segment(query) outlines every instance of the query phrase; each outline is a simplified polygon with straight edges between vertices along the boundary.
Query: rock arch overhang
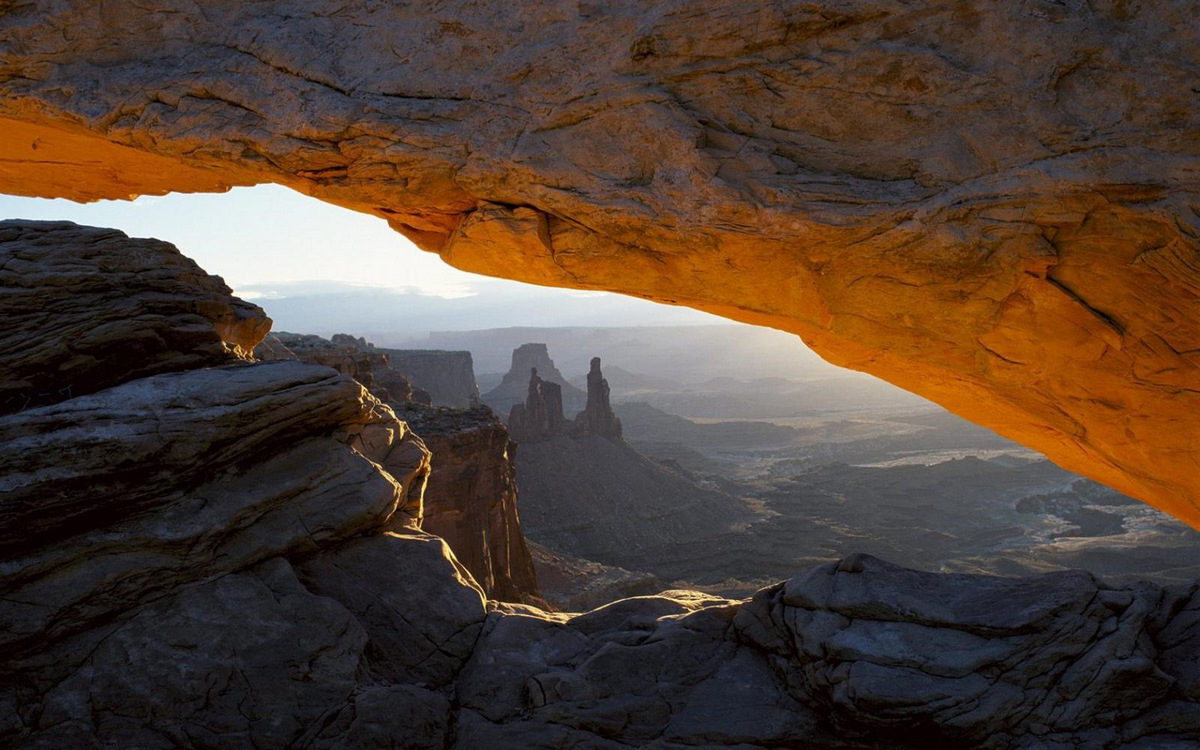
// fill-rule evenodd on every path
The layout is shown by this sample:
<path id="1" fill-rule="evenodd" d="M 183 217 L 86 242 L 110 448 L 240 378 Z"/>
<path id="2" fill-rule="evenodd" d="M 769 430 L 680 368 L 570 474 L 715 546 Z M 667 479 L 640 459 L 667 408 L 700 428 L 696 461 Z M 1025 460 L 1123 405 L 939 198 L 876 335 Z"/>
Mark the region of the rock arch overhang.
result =
<path id="1" fill-rule="evenodd" d="M 459 268 L 541 284 L 617 291 L 791 331 L 833 362 L 882 377 L 1200 527 L 1200 36 L 1189 3 L 1153 0 L 907 2 L 860 0 L 820 3 L 724 0 L 677 3 L 451 2 L 405 6 L 368 0 L 85 2 L 30 3 L 0 0 L 0 192 L 88 200 L 273 182 L 376 216 Z"/>

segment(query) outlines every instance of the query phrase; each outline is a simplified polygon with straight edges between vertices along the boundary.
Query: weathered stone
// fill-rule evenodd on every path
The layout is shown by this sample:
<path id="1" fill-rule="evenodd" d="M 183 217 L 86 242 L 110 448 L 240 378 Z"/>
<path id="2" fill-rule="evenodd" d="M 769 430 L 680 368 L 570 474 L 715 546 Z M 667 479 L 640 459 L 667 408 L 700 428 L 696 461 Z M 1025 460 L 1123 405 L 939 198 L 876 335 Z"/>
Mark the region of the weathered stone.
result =
<path id="1" fill-rule="evenodd" d="M 620 442 L 622 434 L 621 422 L 613 412 L 610 401 L 610 388 L 600 369 L 601 361 L 599 357 L 593 357 L 590 363 L 590 369 L 587 375 L 587 400 L 585 409 L 575 419 L 575 430 L 588 434 L 593 434 Z"/>
<path id="2" fill-rule="evenodd" d="M 0 419 L 0 454 L 4 543 L 1 555 L 0 653 L 39 647 L 188 581 L 240 569 L 275 555 L 310 553 L 337 540 L 386 527 L 397 509 L 420 495 L 429 455 L 397 419 L 350 380 L 323 367 L 296 361 L 160 375 Z M 374 456 L 364 456 L 361 434 L 382 431 Z M 387 454 L 406 454 L 409 447 L 417 447 L 416 465 L 407 467 Z M 391 467 L 390 476 L 368 458 Z"/>
<path id="3" fill-rule="evenodd" d="M 394 445 L 387 428 L 370 427 L 355 439 L 354 447 L 400 478 L 419 472 L 433 477 L 432 483 L 412 484 L 418 490 L 408 494 L 394 527 L 409 525 L 426 528 L 446 540 L 489 598 L 545 604 L 539 597 L 534 569 L 522 535 L 517 509 L 517 493 L 507 431 L 487 406 L 470 409 L 432 408 L 412 401 L 409 381 L 392 365 L 390 351 L 380 350 L 362 339 L 338 333 L 329 340 L 313 335 L 282 333 L 269 335 L 255 354 L 293 357 L 330 366 L 355 379 L 400 412 L 408 423 L 416 423 L 426 440 L 408 434 L 403 449 Z M 429 353 L 425 352 L 425 360 L 438 360 Z M 372 444 L 378 443 L 383 452 L 376 451 Z"/>
<path id="4" fill-rule="evenodd" d="M 484 595 L 464 568 L 455 559 L 442 539 L 414 531 L 403 534 L 388 533 L 353 542 L 318 556 L 298 567 L 298 575 L 312 591 L 339 601 L 357 615 L 370 640 L 366 653 L 370 672 L 382 681 L 444 686 L 452 682 L 457 671 L 471 654 L 486 615 Z"/>
<path id="5" fill-rule="evenodd" d="M 358 661 L 367 638 L 353 616 L 334 601 L 305 591 L 286 562 L 276 558 L 249 572 L 231 574 L 205 584 L 184 589 L 162 601 L 146 607 L 108 633 L 67 676 L 44 695 L 32 740 L 43 745 L 71 746 L 77 733 L 94 736 L 105 746 L 283 747 L 303 742 L 322 716 L 344 703 L 355 686 Z"/>
<path id="6" fill-rule="evenodd" d="M 270 455 L 286 443 L 333 432 L 340 425 L 360 425 L 377 420 L 372 411 L 381 408 L 357 383 L 324 367 L 296 362 L 278 362 L 162 375 L 136 380 L 109 390 L 0 418 L 0 534 L 0 555 L 9 556 L 92 527 L 98 519 L 108 523 L 167 506 L 178 497 L 168 489 L 194 487 L 234 465 Z"/>
<path id="7" fill-rule="evenodd" d="M 523 403 L 514 404 L 509 413 L 508 423 L 510 432 L 516 442 L 525 443 L 541 440 L 564 433 L 566 424 L 563 411 L 562 388 L 559 384 L 549 380 L 544 380 L 539 376 L 537 368 L 531 368 L 526 399 Z"/>
<path id="8" fill-rule="evenodd" d="M 527 343 L 513 349 L 511 368 L 504 375 L 500 384 L 482 396 L 482 400 L 502 414 L 516 405 L 523 404 L 528 405 L 531 394 L 531 374 L 536 373 L 540 381 L 555 384 L 560 390 L 558 401 L 563 409 L 576 410 L 582 408 L 586 401 L 586 394 L 568 383 L 549 356 L 547 345 L 539 343 Z"/>
<path id="9" fill-rule="evenodd" d="M 356 338 L 346 334 L 335 334 L 330 340 L 313 335 L 278 332 L 268 336 L 255 352 L 255 356 L 261 359 L 296 358 L 328 366 L 353 378 L 366 387 L 378 398 L 389 403 L 407 402 L 413 398 L 413 388 L 406 376 L 391 365 L 390 356 L 361 337 Z"/>
<path id="10" fill-rule="evenodd" d="M 422 436 L 433 457 L 420 527 L 445 540 L 488 597 L 508 602 L 543 603 L 538 580 L 521 525 L 512 445 L 507 428 L 486 405 L 468 409 L 436 408 L 408 405 L 396 413 Z"/>
<path id="11" fill-rule="evenodd" d="M 0 335 L 0 415 L 99 391 L 132 379 L 160 373 L 249 360 L 250 352 L 270 328 L 271 322 L 259 307 L 234 297 L 221 279 L 207 274 L 168 243 L 151 239 L 133 239 L 116 230 L 78 226 L 71 222 L 0 221 L 0 317 L 5 323 Z"/>
<path id="12" fill-rule="evenodd" d="M 379 217 L 460 268 L 543 284 L 619 291 L 796 332 L 830 361 L 879 375 L 1044 453 L 1057 462 L 1199 525 L 1197 445 L 1200 227 L 1196 175 L 1200 113 L 1192 104 L 1197 39 L 1190 6 L 1170 0 L 1125 3 L 853 0 L 833 6 L 714 0 L 683 4 L 450 3 L 436 8 L 297 0 L 279 4 L 133 5 L 74 2 L 5 5 L 0 14 L 6 42 L 0 52 L 0 189 L 11 193 L 84 199 L 273 182 Z"/>
<path id="13" fill-rule="evenodd" d="M 475 379 L 474 368 L 471 353 L 466 351 L 383 349 L 388 356 L 393 367 L 406 374 L 414 386 L 428 392 L 433 405 L 466 408 L 477 406 L 480 396 Z"/>
<path id="14" fill-rule="evenodd" d="M 1003 748 L 1016 736 L 1057 734 L 1106 746 L 1123 738 L 1129 722 L 1158 708 L 1167 698 L 1187 695 L 1165 669 L 1179 663 L 1162 657 L 1149 630 L 1161 615 L 1162 591 L 1148 584 L 1112 590 L 1083 573 L 1052 574 L 1036 578 L 1011 579 L 925 573 L 899 568 L 864 555 L 820 567 L 758 595 L 740 610 L 734 624 L 743 638 L 783 657 L 777 664 L 795 696 L 828 708 L 834 720 L 853 734 L 872 736 L 903 727 L 906 740 Z M 1200 719 L 1200 703 L 1181 710 L 1177 731 Z"/>

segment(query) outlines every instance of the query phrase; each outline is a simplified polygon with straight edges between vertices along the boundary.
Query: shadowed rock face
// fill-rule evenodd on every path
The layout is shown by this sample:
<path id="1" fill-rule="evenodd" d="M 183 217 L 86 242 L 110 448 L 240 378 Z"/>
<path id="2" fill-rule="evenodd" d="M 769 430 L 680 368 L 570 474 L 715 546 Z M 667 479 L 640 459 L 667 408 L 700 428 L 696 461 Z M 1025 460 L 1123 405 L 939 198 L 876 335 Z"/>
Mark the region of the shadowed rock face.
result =
<path id="1" fill-rule="evenodd" d="M 475 379 L 471 352 L 465 351 L 382 349 L 388 356 L 393 367 L 407 375 L 415 386 L 429 392 L 433 405 L 463 408 L 475 406 L 479 400 L 479 391 Z"/>
<path id="2" fill-rule="evenodd" d="M 488 597 L 508 602 L 543 603 L 533 562 L 521 525 L 512 443 L 506 427 L 486 405 L 468 409 L 394 404 L 399 416 L 421 434 L 433 457 L 420 528 L 444 539 Z"/>
<path id="3" fill-rule="evenodd" d="M 798 333 L 828 360 L 880 376 L 1043 452 L 1060 464 L 1199 524 L 1197 445 L 1200 233 L 1198 163 L 1200 120 L 1194 93 L 1200 42 L 1191 4 L 1175 0 L 1056 2 L 851 0 L 831 6 L 716 0 L 687 3 L 449 3 L 436 7 L 296 0 L 278 3 L 98 3 L 75 1 L 0 5 L 1 191 L 84 199 L 273 182 L 379 217 L 460 268 L 544 284 L 624 292 Z"/>
<path id="4" fill-rule="evenodd" d="M 131 239 L 118 230 L 85 227 L 68 222 L 0 221 L 0 316 L 0 415 L 99 391 L 133 377 L 250 360 L 250 353 L 268 331 L 272 322 L 259 307 L 236 298 L 220 278 L 206 273 L 171 245 L 155 239 Z"/>
<path id="5" fill-rule="evenodd" d="M 411 400 L 412 389 L 406 377 L 393 366 L 392 355 L 348 334 L 335 334 L 331 341 L 315 335 L 281 333 L 268 335 L 253 353 L 261 359 L 298 359 L 331 367 L 355 380 L 398 413 L 408 427 L 415 427 L 423 437 L 418 438 L 409 433 L 408 441 L 425 453 L 420 487 L 402 507 L 404 519 L 441 537 L 449 544 L 486 595 L 503 601 L 541 603 L 534 567 L 522 533 L 517 508 L 517 493 L 508 432 L 489 408 L 480 406 L 470 409 L 428 406 Z M 444 352 L 420 352 L 428 356 Z"/>

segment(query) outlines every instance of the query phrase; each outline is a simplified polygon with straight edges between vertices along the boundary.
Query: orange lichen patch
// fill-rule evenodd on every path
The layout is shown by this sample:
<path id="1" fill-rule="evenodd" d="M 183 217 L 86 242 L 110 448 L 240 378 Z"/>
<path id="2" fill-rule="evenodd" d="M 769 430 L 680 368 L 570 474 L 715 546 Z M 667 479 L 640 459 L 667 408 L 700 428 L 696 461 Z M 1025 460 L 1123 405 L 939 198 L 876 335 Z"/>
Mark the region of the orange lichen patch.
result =
<path id="1" fill-rule="evenodd" d="M 177 159 L 117 144 L 86 130 L 69 128 L 60 123 L 51 126 L 0 117 L 0 183 L 8 193 L 33 197 L 59 197 L 84 202 L 106 199 L 131 199 L 141 195 L 161 195 L 171 192 L 224 192 L 235 186 L 256 184 L 256 180 L 238 174 L 236 170 L 214 170 L 188 165 Z"/>

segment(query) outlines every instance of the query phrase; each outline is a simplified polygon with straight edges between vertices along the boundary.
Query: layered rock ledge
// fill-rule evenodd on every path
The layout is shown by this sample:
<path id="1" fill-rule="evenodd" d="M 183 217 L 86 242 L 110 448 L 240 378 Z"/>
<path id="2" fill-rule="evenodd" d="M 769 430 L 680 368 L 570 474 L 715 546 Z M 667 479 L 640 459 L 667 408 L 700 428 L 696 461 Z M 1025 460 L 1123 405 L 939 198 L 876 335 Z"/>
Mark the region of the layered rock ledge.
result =
<path id="1" fill-rule="evenodd" d="M 852 0 L 831 5 L 721 0 L 671 4 L 447 3 L 436 8 L 345 2 L 99 4 L 75 1 L 0 4 L 0 191 L 84 200 L 273 182 L 379 217 L 457 267 L 542 284 L 614 290 L 795 332 L 830 361 L 875 374 L 1044 453 L 1058 463 L 1200 525 L 1197 412 L 1200 407 L 1200 214 L 1200 112 L 1194 105 L 1200 44 L 1190 5 L 1172 0 L 1061 2 Z"/>

